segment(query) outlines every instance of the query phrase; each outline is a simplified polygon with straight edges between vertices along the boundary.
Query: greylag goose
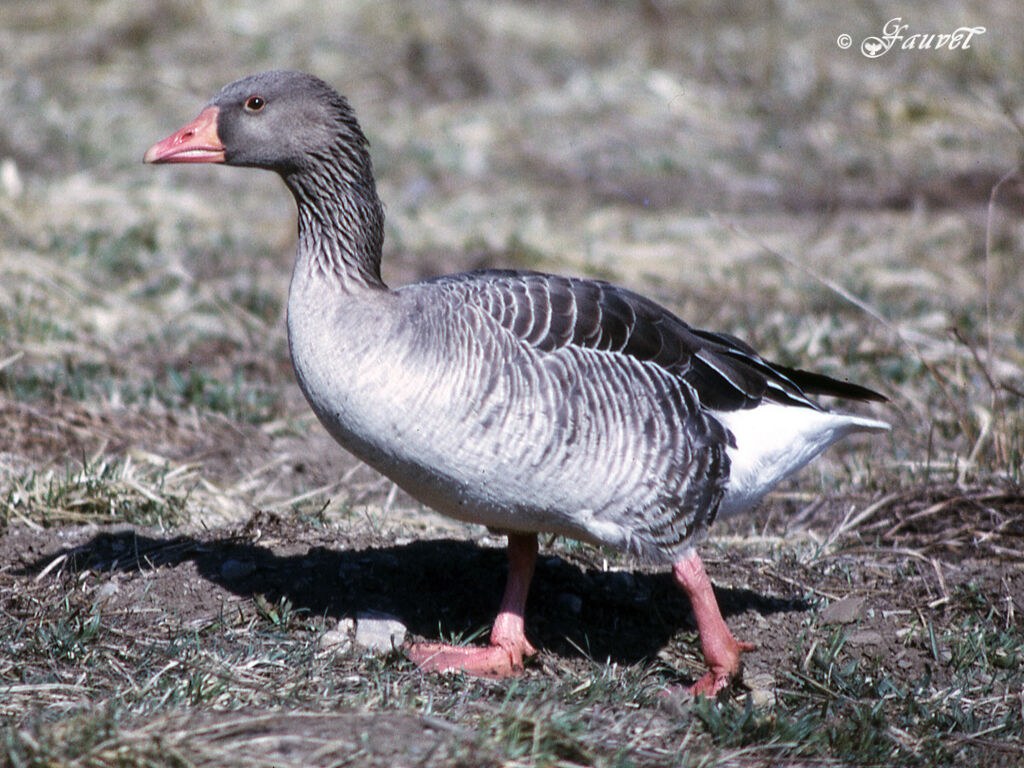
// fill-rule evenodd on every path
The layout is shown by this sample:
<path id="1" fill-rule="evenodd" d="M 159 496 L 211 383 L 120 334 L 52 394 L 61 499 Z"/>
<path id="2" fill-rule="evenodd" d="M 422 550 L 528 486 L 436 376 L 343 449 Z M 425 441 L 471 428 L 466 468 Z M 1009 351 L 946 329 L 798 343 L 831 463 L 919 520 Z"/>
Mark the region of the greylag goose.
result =
<path id="1" fill-rule="evenodd" d="M 346 99 L 316 77 L 287 70 L 248 76 L 224 87 L 194 120 L 144 153 L 146 163 L 219 163 L 276 170 L 292 193 L 298 209 L 298 244 L 287 307 L 288 340 L 297 381 L 319 420 L 338 443 L 433 510 L 507 533 L 509 569 L 505 593 L 486 648 L 420 643 L 405 649 L 421 669 L 498 676 L 515 674 L 535 651 L 525 636 L 523 615 L 541 531 L 607 546 L 668 567 L 691 602 L 708 671 L 690 690 L 714 695 L 740 673 L 740 653 L 754 648 L 733 638 L 723 619 L 696 547 L 718 515 L 738 513 L 755 505 L 767 491 L 847 434 L 888 430 L 883 421 L 826 411 L 810 395 L 886 400 L 867 388 L 767 362 L 737 337 L 693 328 L 648 298 L 604 282 L 525 271 L 485 270 L 440 277 L 391 290 L 380 278 L 384 215 L 375 184 L 367 141 Z"/>

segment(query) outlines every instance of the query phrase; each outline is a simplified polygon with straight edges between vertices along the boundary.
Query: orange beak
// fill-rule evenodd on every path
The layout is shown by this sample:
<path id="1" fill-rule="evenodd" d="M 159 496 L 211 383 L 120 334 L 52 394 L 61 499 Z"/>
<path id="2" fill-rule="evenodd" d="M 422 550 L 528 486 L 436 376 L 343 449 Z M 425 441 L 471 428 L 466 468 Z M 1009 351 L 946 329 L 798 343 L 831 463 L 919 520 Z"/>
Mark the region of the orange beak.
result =
<path id="1" fill-rule="evenodd" d="M 144 163 L 225 163 L 225 148 L 217 133 L 218 107 L 211 106 L 206 108 L 192 121 L 170 136 L 148 148 L 143 158 Z"/>

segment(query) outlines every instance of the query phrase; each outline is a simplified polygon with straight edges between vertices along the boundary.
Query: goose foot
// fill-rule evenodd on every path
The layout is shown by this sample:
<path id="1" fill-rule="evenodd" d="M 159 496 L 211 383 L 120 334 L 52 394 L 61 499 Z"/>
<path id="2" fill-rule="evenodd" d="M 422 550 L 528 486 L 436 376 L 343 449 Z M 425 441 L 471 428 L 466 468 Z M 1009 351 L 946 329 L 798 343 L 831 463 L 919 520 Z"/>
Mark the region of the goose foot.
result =
<path id="1" fill-rule="evenodd" d="M 501 678 L 514 676 L 522 671 L 524 657 L 534 656 L 536 651 L 523 637 L 518 645 L 493 644 L 486 647 L 455 646 L 439 643 L 422 643 L 406 647 L 406 655 L 424 672 L 463 672 L 470 675 L 493 678 Z"/>
<path id="2" fill-rule="evenodd" d="M 532 579 L 538 546 L 536 534 L 509 534 L 508 541 L 509 573 L 500 611 L 492 628 L 489 647 L 454 646 L 440 643 L 422 643 L 406 647 L 406 655 L 424 672 L 464 672 L 471 675 L 500 678 L 515 675 L 523 670 L 523 658 L 535 655 L 536 651 L 525 637 L 523 616 L 530 583 Z"/>
<path id="3" fill-rule="evenodd" d="M 756 649 L 756 644 L 735 641 L 736 649 L 725 663 L 709 661 L 705 652 L 705 659 L 711 669 L 691 686 L 685 688 L 685 692 L 692 696 L 703 695 L 709 698 L 715 697 L 722 691 L 741 678 L 742 664 L 739 658 L 739 653 Z"/>
<path id="4" fill-rule="evenodd" d="M 692 695 L 715 696 L 740 677 L 742 668 L 740 653 L 755 650 L 756 644 L 737 641 L 724 622 L 712 586 L 697 552 L 693 550 L 674 565 L 673 573 L 677 583 L 689 598 L 697 625 L 703 655 L 710 670 L 684 692 Z"/>

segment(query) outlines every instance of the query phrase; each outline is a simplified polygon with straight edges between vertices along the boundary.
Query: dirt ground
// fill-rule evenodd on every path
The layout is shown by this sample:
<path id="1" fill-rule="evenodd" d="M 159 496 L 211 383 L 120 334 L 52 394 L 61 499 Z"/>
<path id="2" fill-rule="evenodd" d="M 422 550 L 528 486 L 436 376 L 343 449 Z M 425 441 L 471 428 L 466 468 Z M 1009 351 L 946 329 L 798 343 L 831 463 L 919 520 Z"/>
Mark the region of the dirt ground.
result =
<path id="1" fill-rule="evenodd" d="M 344 520 L 256 510 L 241 524 L 204 530 L 132 525 L 10 526 L 0 540 L 0 606 L 13 652 L 0 667 L 7 676 L 38 682 L 13 686 L 0 712 L 17 722 L 45 702 L 47 728 L 73 727 L 56 712 L 75 713 L 131 689 L 141 702 L 185 687 L 188 701 L 137 721 L 128 740 L 135 756 L 166 740 L 185 759 L 204 764 L 265 764 L 486 765 L 527 762 L 485 724 L 518 693 L 529 706 L 562 697 L 586 725 L 587 738 L 563 739 L 539 763 L 678 765 L 712 747 L 699 739 L 687 750 L 685 734 L 697 720 L 687 696 L 662 697 L 664 687 L 693 682 L 703 671 L 689 607 L 667 573 L 637 568 L 612 554 L 555 540 L 542 549 L 526 617 L 529 636 L 540 653 L 513 683 L 420 675 L 398 650 L 381 654 L 351 644 L 325 649 L 325 634 L 347 619 L 384 616 L 401 621 L 413 639 L 468 636 L 486 629 L 495 612 L 506 572 L 501 541 L 468 526 L 437 533 L 426 510 L 421 530 L 356 513 Z M 1021 651 L 1018 613 L 1024 602 L 1024 494 L 990 489 L 936 488 L 869 497 L 834 495 L 814 504 L 777 498 L 744 523 L 725 527 L 704 552 L 726 620 L 737 636 L 758 643 L 745 659 L 743 682 L 731 694 L 736 705 L 783 712 L 804 696 L 800 685 L 822 686 L 834 674 L 837 694 L 869 701 L 945 690 L 944 708 L 1014 721 L 1019 716 Z M 193 432 L 148 422 L 153 437 L 212 459 L 242 442 L 256 455 L 232 454 L 243 465 L 256 464 L 274 450 L 247 429 Z M 1019 744 L 972 734 L 949 746 L 944 759 L 982 759 L 991 765 L 1016 765 Z M 351 460 L 316 439 L 287 453 L 304 480 Z M 782 758 L 770 747 L 758 753 L 718 751 L 720 764 L 765 764 Z M 874 505 L 878 511 L 858 522 L 859 533 L 842 533 L 835 521 Z M 204 692 L 189 674 L 228 680 Z M 566 695 L 569 686 L 599 689 L 583 702 Z M 408 511 L 413 505 L 399 496 L 391 509 Z M 368 695 L 371 682 L 392 692 Z"/>
<path id="2" fill-rule="evenodd" d="M 1020 765 L 1024 738 L 1024 274 L 1020 12 L 1009 0 L 891 8 L 887 4 L 642 2 L 385 3 L 288 0 L 239 4 L 220 0 L 9 0 L 0 9 L 0 734 L 0 766 L 647 766 Z M 745 656 L 743 682 L 716 702 L 662 694 L 704 671 L 689 607 L 666 574 L 561 538 L 544 539 L 527 610 L 527 634 L 540 653 L 517 680 L 420 675 L 398 649 L 369 650 L 359 633 L 393 619 L 416 638 L 481 642 L 498 606 L 506 572 L 502 538 L 425 510 L 335 445 L 316 422 L 293 381 L 283 323 L 294 242 L 294 209 L 278 178 L 242 169 L 143 167 L 142 152 L 192 117 L 225 82 L 272 67 L 310 70 L 347 93 L 369 137 L 388 218 L 383 273 L 391 285 L 475 267 L 515 267 L 606 278 L 655 298 L 693 324 L 746 338 L 768 358 L 863 383 L 891 398 L 860 411 L 893 424 L 892 435 L 847 440 L 770 496 L 754 514 L 717 524 L 702 553 L 732 632 L 759 647 Z M 893 50 L 873 61 L 857 45 L 899 13 L 911 33 L 984 26 L 968 50 Z"/>
<path id="3" fill-rule="evenodd" d="M 210 625 L 226 614 L 254 615 L 257 595 L 274 604 L 284 600 L 328 629 L 340 619 L 375 612 L 398 618 L 415 636 L 429 639 L 472 631 L 489 625 L 504 584 L 505 566 L 502 548 L 449 538 L 396 543 L 392 537 L 343 532 L 258 513 L 240 529 L 187 535 L 128 526 L 62 528 L 58 535 L 21 528 L 9 530 L 0 544 L 5 570 L 5 610 L 14 615 L 53 592 L 65 595 L 66 579 L 76 580 L 74 610 L 91 610 L 99 593 L 102 616 L 118 631 L 146 636 L 163 627 L 183 628 Z M 843 552 L 807 565 L 787 559 L 772 563 L 747 547 L 712 550 L 707 559 L 724 615 L 738 637 L 753 638 L 760 647 L 746 658 L 746 677 L 773 691 L 776 671 L 793 662 L 794 640 L 811 625 L 826 642 L 830 625 L 856 625 L 846 642 L 855 657 L 866 652 L 880 661 L 882 673 L 901 680 L 919 678 L 927 671 L 943 682 L 942 661 L 922 638 L 908 643 L 906 630 L 922 615 L 943 633 L 944 619 L 969 592 L 994 593 L 1012 611 L 1024 598 L 1024 574 L 1019 563 L 961 553 L 944 553 L 908 562 L 903 551 Z M 695 631 L 687 604 L 668 574 L 599 564 L 593 552 L 542 556 L 529 602 L 528 626 L 542 653 L 532 674 L 553 674 L 559 664 L 585 659 L 632 666 L 665 654 L 677 662 L 694 655 L 693 648 L 670 648 L 680 631 Z M 1008 500 L 1019 515 L 1024 497 Z M 682 679 L 695 672 L 679 666 Z"/>

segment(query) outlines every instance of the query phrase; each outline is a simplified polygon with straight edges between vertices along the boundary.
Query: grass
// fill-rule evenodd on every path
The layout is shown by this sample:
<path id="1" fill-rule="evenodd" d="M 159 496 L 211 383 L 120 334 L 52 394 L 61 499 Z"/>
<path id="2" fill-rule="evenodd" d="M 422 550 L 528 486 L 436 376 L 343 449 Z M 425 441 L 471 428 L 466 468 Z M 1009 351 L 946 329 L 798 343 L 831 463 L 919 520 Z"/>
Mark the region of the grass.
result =
<path id="1" fill-rule="evenodd" d="M 298 718 L 371 712 L 435 719 L 469 730 L 460 734 L 459 748 L 510 765 L 757 765 L 764 761 L 909 766 L 958 762 L 981 752 L 995 764 L 1009 765 L 1024 739 L 1019 693 L 1024 685 L 1024 638 L 1004 597 L 970 581 L 951 589 L 947 601 L 900 622 L 899 645 L 926 662 L 905 675 L 894 659 L 865 654 L 853 640 L 862 626 L 823 627 L 808 615 L 790 636 L 791 647 L 768 700 L 750 694 L 718 701 L 661 703 L 659 690 L 676 675 L 677 663 L 623 666 L 590 660 L 578 662 L 545 652 L 541 668 L 520 681 L 496 682 L 455 677 L 433 680 L 422 678 L 400 655 L 371 656 L 351 649 L 339 654 L 319 651 L 315 640 L 326 624 L 285 597 L 255 596 L 197 620 L 152 610 L 130 619 L 132 610 L 110 604 L 108 567 L 99 562 L 84 567 L 69 560 L 6 609 L 0 622 L 0 671 L 9 685 L 4 714 L 22 713 L 3 732 L 4 753 L 11 765 L 102 765 L 117 753 L 127 765 L 176 765 L 181 756 L 232 765 L 254 726 L 279 709 Z M 856 582 L 864 565 L 821 571 L 829 557 L 806 562 L 820 573 L 807 583 Z M 239 730 L 231 734 L 193 722 L 204 713 L 229 713 Z M 140 567 L 176 571 L 171 561 L 152 551 L 135 555 Z M 292 735 L 293 746 L 309 757 L 319 743 L 312 735 Z M 900 568 L 901 580 L 913 584 L 932 569 Z M 22 707 L 29 701 L 47 705 L 31 714 Z M 95 700 L 84 710 L 79 703 L 87 690 Z M 381 757 L 371 749 L 364 756 L 369 765 Z"/>
<path id="2" fill-rule="evenodd" d="M 185 468 L 169 471 L 164 467 L 135 462 L 129 456 L 122 460 L 99 457 L 77 464 L 67 464 L 62 471 L 50 469 L 40 474 L 33 470 L 20 476 L 7 478 L 1 521 L 6 527 L 13 519 L 35 526 L 55 526 L 86 523 L 102 524 L 131 523 L 146 526 L 170 527 L 181 522 L 188 500 L 188 484 L 194 481 Z"/>
<path id="3" fill-rule="evenodd" d="M 1024 336 L 1020 160 L 1022 104 L 1012 85 L 1024 61 L 1012 34 L 1020 10 L 1010 1 L 944 3 L 903 11 L 916 30 L 987 26 L 970 51 L 891 54 L 873 63 L 835 45 L 837 34 L 878 34 L 885 8 L 693 3 L 604 3 L 386 6 L 287 1 L 268 9 L 213 1 L 200 10 L 102 0 L 88 6 L 16 0 L 0 38 L 11 75 L 0 80 L 8 118 L 0 133 L 0 438 L 0 766 L 404 765 L 677 766 L 1016 764 L 1024 744 L 1024 581 Z M 733 632 L 761 646 L 746 657 L 745 687 L 718 702 L 662 698 L 659 690 L 692 681 L 701 664 L 686 605 L 663 579 L 612 554 L 556 538 L 546 541 L 526 622 L 541 656 L 517 681 L 421 677 L 401 655 L 319 647 L 320 635 L 367 609 L 393 613 L 416 635 L 475 643 L 494 614 L 503 571 L 496 538 L 429 513 L 339 451 L 316 423 L 294 385 L 282 326 L 295 220 L 280 182 L 267 174 L 215 168 L 142 168 L 142 150 L 193 116 L 218 87 L 242 73 L 283 66 L 313 70 L 348 93 L 369 135 L 388 216 L 385 276 L 393 283 L 480 266 L 510 266 L 604 277 L 657 298 L 692 323 L 746 337 L 770 358 L 862 382 L 890 395 L 892 406 L 870 412 L 895 424 L 892 437 L 843 444 L 745 519 L 720 522 L 703 552 Z M 846 596 L 863 601 L 849 623 L 825 621 L 823 610 Z"/>
<path id="4" fill-rule="evenodd" d="M 949 644 L 945 656 L 934 649 L 934 661 L 952 666 L 958 678 L 951 686 L 936 685 L 930 672 L 915 680 L 893 678 L 877 661 L 852 658 L 844 652 L 847 630 L 837 630 L 823 643 L 814 642 L 809 651 L 798 646 L 794 658 L 799 664 L 785 675 L 786 683 L 779 688 L 777 706 L 765 709 L 755 707 L 749 697 L 744 703 L 698 700 L 694 712 L 720 747 L 760 747 L 779 758 L 835 759 L 855 764 L 917 765 L 954 764 L 966 759 L 972 745 L 997 744 L 1006 765 L 1024 740 L 1024 724 L 1019 711 L 1019 692 L 1024 676 L 1015 654 L 1022 634 L 979 630 L 973 616 L 946 630 L 942 639 Z M 1006 672 L 1000 694 L 993 695 L 995 665 L 980 662 L 984 655 L 981 645 L 997 646 L 998 669 Z M 972 674 L 960 677 L 970 667 Z"/>

